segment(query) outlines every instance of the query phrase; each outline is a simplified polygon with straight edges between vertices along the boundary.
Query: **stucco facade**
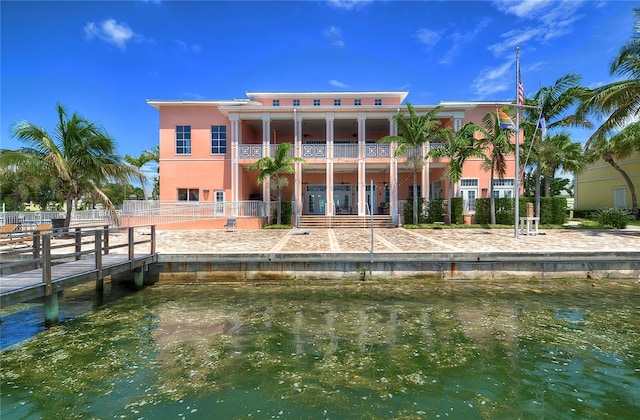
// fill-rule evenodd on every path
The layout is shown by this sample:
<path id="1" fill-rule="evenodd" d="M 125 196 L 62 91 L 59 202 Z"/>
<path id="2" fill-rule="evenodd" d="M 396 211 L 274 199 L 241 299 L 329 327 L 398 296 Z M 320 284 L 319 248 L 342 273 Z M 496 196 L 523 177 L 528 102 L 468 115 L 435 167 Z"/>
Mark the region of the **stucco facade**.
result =
<path id="1" fill-rule="evenodd" d="M 296 164 L 288 186 L 283 191 L 283 199 L 294 202 L 294 214 L 307 215 L 368 214 L 370 209 L 376 214 L 383 213 L 397 216 L 405 200 L 412 196 L 413 173 L 407 162 L 407 156 L 395 156 L 395 144 L 378 144 L 377 140 L 390 134 L 398 134 L 392 117 L 399 112 L 408 115 L 404 104 L 408 91 L 384 91 L 380 92 L 247 92 L 245 99 L 216 101 L 148 100 L 148 104 L 159 110 L 160 180 L 160 200 L 192 201 L 225 203 L 255 200 L 269 203 L 275 196 L 267 182 L 257 185 L 258 171 L 249 170 L 249 166 L 263 156 L 274 156 L 277 146 L 287 141 L 293 145 L 293 154 L 304 159 L 306 164 Z M 470 102 L 440 102 L 441 109 L 437 115 L 442 127 L 459 128 L 468 121 L 481 123 L 483 116 L 496 110 L 496 103 Z M 488 197 L 490 176 L 481 159 L 468 159 L 464 165 L 462 180 L 455 188 L 456 196 L 463 196 L 471 213 L 476 197 Z M 448 185 L 445 175 L 448 165 L 447 159 L 429 159 L 418 176 L 418 193 L 425 198 L 446 198 Z M 508 156 L 507 178 L 497 181 L 494 195 L 513 196 L 515 157 Z M 417 113 L 426 113 L 435 105 L 413 105 Z M 425 156 L 430 147 L 439 147 L 436 141 L 413 153 Z"/>
<path id="2" fill-rule="evenodd" d="M 575 205 L 576 209 L 590 210 L 604 208 L 632 208 L 631 193 L 623 177 L 608 163 L 602 160 L 588 166 L 585 170 L 575 176 Z M 616 162 L 629 176 L 636 190 L 636 194 L 640 194 L 640 151 L 627 158 Z"/>

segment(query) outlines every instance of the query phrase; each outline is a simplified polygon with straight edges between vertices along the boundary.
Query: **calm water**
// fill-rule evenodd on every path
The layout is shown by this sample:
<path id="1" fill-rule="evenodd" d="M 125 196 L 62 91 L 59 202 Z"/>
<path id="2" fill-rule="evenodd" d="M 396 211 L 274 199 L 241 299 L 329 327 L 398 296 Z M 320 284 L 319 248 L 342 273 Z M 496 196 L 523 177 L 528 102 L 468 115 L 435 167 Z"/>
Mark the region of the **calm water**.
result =
<path id="1" fill-rule="evenodd" d="M 595 286 L 582 283 L 508 285 L 491 283 L 413 283 L 401 285 L 366 283 L 334 283 L 330 286 L 304 285 L 245 287 L 217 286 L 156 286 L 121 296 L 95 311 L 86 295 L 66 299 L 63 325 L 38 333 L 26 342 L 10 345 L 19 334 L 16 323 L 38 330 L 42 308 L 24 307 L 9 318 L 5 312 L 1 329 L 5 347 L 0 354 L 1 414 L 2 420 L 29 418 L 121 418 L 130 419 L 185 418 L 510 418 L 636 418 L 640 410 L 640 284 L 632 282 Z"/>

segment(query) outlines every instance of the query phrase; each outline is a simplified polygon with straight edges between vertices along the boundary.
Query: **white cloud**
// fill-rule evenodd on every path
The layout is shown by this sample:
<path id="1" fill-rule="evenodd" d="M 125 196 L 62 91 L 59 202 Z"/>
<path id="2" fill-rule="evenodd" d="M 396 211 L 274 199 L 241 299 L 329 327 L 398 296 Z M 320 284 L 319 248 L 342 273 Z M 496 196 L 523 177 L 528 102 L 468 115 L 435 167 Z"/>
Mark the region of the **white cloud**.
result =
<path id="1" fill-rule="evenodd" d="M 472 41 L 490 24 L 491 20 L 489 19 L 482 19 L 473 30 L 465 33 L 455 32 L 450 36 L 448 37 L 452 42 L 452 47 L 439 62 L 441 64 L 451 64 L 455 56 L 457 56 L 464 45 Z"/>
<path id="2" fill-rule="evenodd" d="M 525 26 L 518 22 L 518 28 L 507 32 L 501 35 L 502 40 L 495 44 L 489 46 L 489 50 L 496 56 L 500 56 L 507 51 L 513 50 L 517 46 L 521 46 L 530 42 L 544 43 L 570 33 L 573 31 L 573 24 L 584 17 L 584 14 L 577 13 L 584 2 L 583 0 L 496 0 L 492 3 L 499 11 L 532 21 Z"/>
<path id="3" fill-rule="evenodd" d="M 185 42 L 178 40 L 173 40 L 173 42 L 182 52 L 186 53 L 193 52 L 197 53 L 201 51 L 202 47 L 198 44 L 192 44 L 190 45 Z"/>
<path id="4" fill-rule="evenodd" d="M 331 26 L 331 27 L 324 30 L 324 34 L 325 38 L 326 38 L 332 42 L 332 45 L 343 48 L 345 47 L 345 43 L 342 39 L 342 32 L 340 28 L 335 26 Z"/>
<path id="5" fill-rule="evenodd" d="M 497 67 L 487 68 L 481 71 L 481 72 L 472 83 L 472 90 L 477 99 L 486 99 L 500 92 L 506 92 L 510 89 L 515 89 L 515 73 L 512 78 L 509 72 L 513 70 L 514 60 L 512 59 Z"/>
<path id="6" fill-rule="evenodd" d="M 329 84 L 332 86 L 340 88 L 348 88 L 349 86 L 349 85 L 334 79 L 333 79 L 329 81 Z"/>
<path id="7" fill-rule="evenodd" d="M 351 10 L 360 8 L 364 6 L 373 1 L 374 0 L 329 0 L 329 4 L 334 7 L 340 9 Z"/>
<path id="8" fill-rule="evenodd" d="M 549 4 L 558 3 L 558 0 L 496 0 L 494 3 L 495 7 L 507 14 L 512 14 L 521 18 L 533 18 L 540 15 Z"/>
<path id="9" fill-rule="evenodd" d="M 421 43 L 425 44 L 427 47 L 431 48 L 436 45 L 439 41 L 441 37 L 439 33 L 435 31 L 426 28 L 422 28 L 417 31 L 415 35 Z"/>
<path id="10" fill-rule="evenodd" d="M 138 42 L 144 41 L 144 37 L 135 33 L 126 23 L 117 21 L 113 19 L 108 19 L 97 24 L 93 22 L 89 22 L 85 25 L 84 30 L 87 39 L 92 39 L 95 37 L 104 41 L 115 45 L 124 51 L 128 42 L 132 40 Z"/>

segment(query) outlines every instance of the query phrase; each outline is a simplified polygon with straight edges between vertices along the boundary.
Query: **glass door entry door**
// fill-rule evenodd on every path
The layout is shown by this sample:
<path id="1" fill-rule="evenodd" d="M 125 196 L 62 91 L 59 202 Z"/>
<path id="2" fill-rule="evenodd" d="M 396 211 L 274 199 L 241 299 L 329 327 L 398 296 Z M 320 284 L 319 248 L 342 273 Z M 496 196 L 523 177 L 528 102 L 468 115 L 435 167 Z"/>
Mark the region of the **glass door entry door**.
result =
<path id="1" fill-rule="evenodd" d="M 325 215 L 326 197 L 326 185 L 308 185 L 306 190 L 305 205 L 305 214 L 314 215 Z"/>

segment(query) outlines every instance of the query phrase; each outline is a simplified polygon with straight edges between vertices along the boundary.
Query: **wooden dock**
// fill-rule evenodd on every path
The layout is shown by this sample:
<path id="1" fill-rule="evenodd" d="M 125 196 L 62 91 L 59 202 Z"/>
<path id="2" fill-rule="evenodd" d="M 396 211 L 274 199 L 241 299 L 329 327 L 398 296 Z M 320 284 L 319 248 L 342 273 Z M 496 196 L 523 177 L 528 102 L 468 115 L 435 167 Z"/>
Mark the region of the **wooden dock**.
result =
<path id="1" fill-rule="evenodd" d="M 71 228 L 64 233 L 52 231 L 34 236 L 31 244 L 25 244 L 26 248 L 18 250 L 13 249 L 0 253 L 0 306 L 4 307 L 18 303 L 44 298 L 45 306 L 45 324 L 50 325 L 57 323 L 58 313 L 58 296 L 67 288 L 90 281 L 95 281 L 97 294 L 102 295 L 104 277 L 122 273 L 131 272 L 135 279 L 136 285 L 142 286 L 144 272 L 149 264 L 157 261 L 155 250 L 155 226 L 131 227 L 124 230 L 105 227 L 99 228 Z M 119 232 L 120 241 L 113 241 L 115 231 Z M 145 237 L 141 238 L 139 232 L 144 231 Z"/>

